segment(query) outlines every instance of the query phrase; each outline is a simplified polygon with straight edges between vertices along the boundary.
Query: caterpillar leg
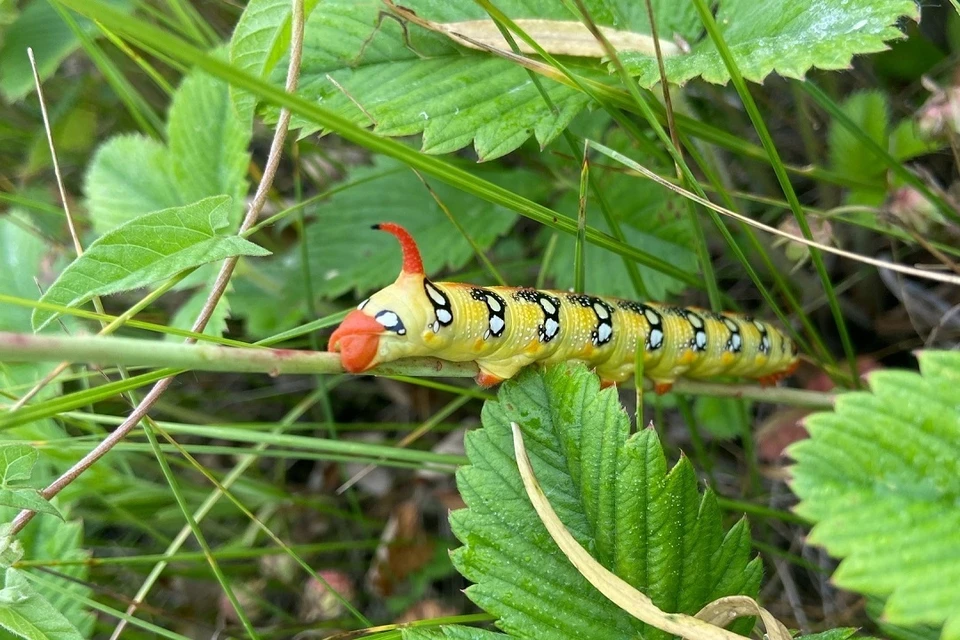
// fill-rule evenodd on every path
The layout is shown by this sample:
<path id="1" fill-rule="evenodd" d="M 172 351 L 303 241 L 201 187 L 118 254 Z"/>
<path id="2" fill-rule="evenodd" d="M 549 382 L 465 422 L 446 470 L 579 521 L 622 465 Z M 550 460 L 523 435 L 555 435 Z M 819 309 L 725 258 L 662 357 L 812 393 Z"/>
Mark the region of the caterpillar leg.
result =
<path id="1" fill-rule="evenodd" d="M 782 371 L 777 372 L 758 378 L 760 385 L 764 387 L 772 386 L 776 386 L 780 380 L 782 380 L 792 375 L 799 366 L 799 361 L 798 361 L 791 364 L 789 367 Z"/>
<path id="2" fill-rule="evenodd" d="M 673 385 L 673 381 L 654 381 L 654 390 L 657 395 L 663 395 L 671 391 Z"/>
<path id="3" fill-rule="evenodd" d="M 481 387 L 486 388 L 494 386 L 503 381 L 503 379 L 493 374 L 481 370 L 477 375 L 475 379 L 477 384 Z"/>

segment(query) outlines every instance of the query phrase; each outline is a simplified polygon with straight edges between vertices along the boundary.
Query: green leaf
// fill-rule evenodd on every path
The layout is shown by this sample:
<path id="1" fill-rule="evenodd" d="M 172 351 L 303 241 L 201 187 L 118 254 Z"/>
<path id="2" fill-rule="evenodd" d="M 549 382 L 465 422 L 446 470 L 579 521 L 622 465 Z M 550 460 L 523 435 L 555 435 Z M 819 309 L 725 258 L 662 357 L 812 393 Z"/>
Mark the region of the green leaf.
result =
<path id="1" fill-rule="evenodd" d="M 19 509 L 27 509 L 41 513 L 46 513 L 57 516 L 62 519 L 62 515 L 50 502 L 40 495 L 39 490 L 27 487 L 8 487 L 6 488 L 0 488 L 0 505 L 12 507 Z"/>
<path id="2" fill-rule="evenodd" d="M 305 239 L 309 248 L 309 261 L 314 290 L 319 296 L 334 297 L 351 290 L 361 293 L 393 283 L 400 269 L 400 255 L 396 240 L 386 234 L 369 230 L 372 224 L 389 221 L 404 225 L 415 238 L 421 250 L 426 272 L 431 275 L 446 267 L 459 268 L 469 261 L 474 254 L 469 242 L 459 233 L 415 174 L 395 160 L 377 157 L 372 168 L 355 169 L 349 176 L 350 181 L 363 183 L 339 192 L 317 206 L 312 223 L 308 225 Z M 515 224 L 516 213 L 475 198 L 438 181 L 428 183 L 481 249 L 485 249 Z M 487 168 L 484 178 L 533 198 L 544 192 L 542 182 L 529 172 L 514 168 L 510 170 Z M 291 261 L 299 262 L 299 249 L 291 254 Z M 302 283 L 297 281 L 291 284 L 302 289 Z"/>
<path id="3" fill-rule="evenodd" d="M 247 5 L 236 26 L 230 42 L 230 63 L 239 70 L 263 78 L 268 70 L 273 68 L 288 50 L 290 42 L 291 3 L 286 0 L 251 0 Z M 234 106 L 243 121 L 247 121 L 252 117 L 256 99 L 249 94 L 231 86 L 230 96 Z M 319 0 L 307 0 L 304 4 L 305 17 L 309 15 Z"/>
<path id="4" fill-rule="evenodd" d="M 539 79 L 557 110 L 553 113 L 524 69 L 504 60 L 454 45 L 448 38 L 408 24 L 405 32 L 395 20 L 377 20 L 385 6 L 378 0 L 330 0 L 319 4 L 306 21 L 303 61 L 299 94 L 382 134 L 392 136 L 423 134 L 423 150 L 430 153 L 449 153 L 473 143 L 479 158 L 486 160 L 510 153 L 533 134 L 542 146 L 552 141 L 589 102 L 584 94 L 546 78 Z M 913 0 L 885 0 L 827 9 L 813 1 L 769 0 L 760 4 L 746 0 L 720 1 L 718 20 L 745 76 L 759 82 L 773 71 L 799 78 L 812 66 L 828 69 L 847 68 L 852 55 L 885 49 L 884 41 L 903 36 L 894 26 L 901 15 L 918 15 Z M 280 56 L 288 41 L 289 11 L 277 0 L 252 1 L 231 40 L 231 57 L 245 69 L 281 82 L 287 69 Z M 667 73 L 678 84 L 700 75 L 712 82 L 726 82 L 729 76 L 711 40 L 702 37 L 702 29 L 692 4 L 660 0 L 652 3 L 661 38 L 679 36 L 694 44 L 691 54 L 666 58 Z M 646 5 L 630 0 L 586 0 L 586 5 L 598 24 L 649 35 Z M 476 3 L 453 3 L 442 0 L 408 0 L 401 4 L 428 20 L 440 23 L 489 18 Z M 560 3 L 547 0 L 504 0 L 496 6 L 510 17 L 569 21 L 581 19 Z M 621 54 L 630 71 L 648 88 L 660 81 L 654 57 L 636 52 Z M 594 59 L 569 59 L 566 63 L 579 74 L 598 80 L 611 80 Z M 295 117 L 292 124 L 306 135 L 317 130 L 316 126 Z M 272 122 L 278 112 L 271 108 L 268 112 Z M 243 99 L 242 110 L 249 109 L 249 99 Z"/>
<path id="5" fill-rule="evenodd" d="M 30 640 L 83 640 L 83 636 L 69 620 L 39 593 L 34 588 L 21 572 L 10 567 L 5 574 L 5 586 L 0 591 L 0 626 L 16 636 Z"/>
<path id="6" fill-rule="evenodd" d="M 262 256 L 270 253 L 241 237 L 221 235 L 217 232 L 227 226 L 232 202 L 226 195 L 205 199 L 188 206 L 168 209 L 143 215 L 98 238 L 84 254 L 71 263 L 45 293 L 41 300 L 67 306 L 81 305 L 96 295 L 107 295 L 121 291 L 135 289 L 172 276 L 185 269 L 239 255 Z M 32 316 L 33 325 L 38 331 L 57 316 L 53 312 L 37 309 Z"/>
<path id="7" fill-rule="evenodd" d="M 92 591 L 88 585 L 89 565 L 69 562 L 88 558 L 89 553 L 82 548 L 83 528 L 79 520 L 63 522 L 52 518 L 38 518 L 18 534 L 12 545 L 19 546 L 18 553 L 33 561 L 64 562 L 56 567 L 59 576 L 50 575 L 48 579 L 64 589 L 64 594 L 42 586 L 36 586 L 38 593 L 79 630 L 83 637 L 91 637 L 95 618 L 75 596 L 91 597 Z M 8 507 L 0 507 L 0 522 L 10 522 L 19 510 Z M 90 492 L 90 487 L 76 489 L 72 487 L 65 492 Z M 61 501 L 60 506 L 66 517 L 69 511 L 69 504 Z M 12 637 L 7 633 L 0 631 L 0 638 Z"/>
<path id="8" fill-rule="evenodd" d="M 830 70 L 849 68 L 853 55 L 882 51 L 887 48 L 886 41 L 902 38 L 903 34 L 895 26 L 901 16 L 919 19 L 918 6 L 911 0 L 873 0 L 869 2 L 824 4 L 818 0 L 719 0 L 715 18 L 739 69 L 745 78 L 758 83 L 774 72 L 786 77 L 802 79 L 811 68 Z M 698 76 L 709 82 L 724 84 L 729 80 L 729 74 L 712 40 L 707 38 L 695 44 L 687 55 L 669 57 L 664 60 L 667 76 L 672 83 L 682 84 Z M 641 84 L 649 87 L 660 81 L 655 58 L 637 52 L 627 52 L 620 56 L 630 72 L 638 76 Z"/>
<path id="9" fill-rule="evenodd" d="M 80 43 L 73 31 L 61 18 L 48 0 L 33 0 L 23 6 L 23 10 L 14 22 L 7 29 L 0 50 L 0 92 L 9 103 L 17 100 L 34 89 L 34 81 L 27 53 L 27 47 L 33 48 L 41 81 L 50 78 L 65 58 L 79 47 Z M 98 32 L 96 25 L 87 19 L 78 19 L 78 23 L 85 32 L 92 35 Z M 128 12 L 133 4 L 128 0 L 108 0 L 114 7 Z"/>
<path id="10" fill-rule="evenodd" d="M 361 125 L 375 125 L 375 132 L 389 136 L 423 135 L 422 148 L 427 153 L 449 153 L 473 143 L 479 157 L 485 161 L 511 152 L 533 135 L 542 146 L 554 139 L 589 100 L 575 90 L 545 78 L 540 80 L 558 111 L 553 115 L 526 70 L 476 51 L 466 52 L 446 38 L 409 24 L 411 50 L 405 42 L 399 24 L 387 18 L 378 28 L 378 15 L 385 6 L 378 0 L 333 0 L 321 3 L 307 19 L 299 94 Z M 450 14 L 447 3 L 420 0 L 403 4 L 415 11 Z M 295 116 L 291 124 L 305 136 L 317 130 L 316 126 Z M 579 71 L 600 80 L 605 76 L 596 65 L 580 66 Z M 570 18 L 570 14 L 556 3 L 541 3 L 541 8 L 553 5 L 549 13 Z M 285 64 L 274 65 L 273 79 L 280 84 L 286 71 Z M 479 8 L 462 2 L 457 8 L 475 15 Z M 233 41 L 231 50 L 240 53 L 242 41 Z M 273 20 L 286 19 L 286 14 L 278 11 Z M 275 121 L 276 109 L 270 109 L 270 121 Z M 364 41 L 372 37 L 364 52 Z"/>
<path id="11" fill-rule="evenodd" d="M 858 139 L 840 123 L 832 122 L 829 133 L 829 154 L 832 168 L 845 175 L 876 180 L 879 187 L 883 187 L 884 166 L 876 161 L 874 154 Z M 886 147 L 888 142 L 889 112 L 886 96 L 881 91 L 863 91 L 851 95 L 842 105 L 842 110 L 875 142 L 882 147 Z"/>
<path id="12" fill-rule="evenodd" d="M 245 177 L 249 158 L 247 151 L 251 133 L 249 120 L 240 119 L 230 105 L 227 85 L 201 72 L 193 72 L 185 78 L 173 96 L 167 127 L 168 146 L 141 135 L 122 135 L 111 138 L 98 149 L 85 177 L 85 189 L 91 218 L 97 231 L 102 234 L 145 213 L 186 205 L 209 196 L 228 195 L 234 200 L 229 220 L 238 222 L 248 185 Z"/>
<path id="13" fill-rule="evenodd" d="M 858 629 L 852 628 L 837 628 L 819 633 L 798 635 L 795 640 L 848 640 L 856 635 Z"/>
<path id="14" fill-rule="evenodd" d="M 506 640 L 509 636 L 481 629 L 456 625 L 447 625 L 437 629 L 411 628 L 400 629 L 403 640 Z"/>
<path id="15" fill-rule="evenodd" d="M 871 391 L 840 395 L 834 412 L 811 415 L 805 423 L 811 437 L 790 447 L 789 453 L 797 462 L 793 470 L 793 489 L 801 499 L 796 512 L 816 523 L 808 540 L 825 547 L 832 555 L 843 559 L 832 579 L 840 587 L 888 599 L 883 612 L 885 622 L 901 625 L 929 624 L 944 625 L 942 637 L 947 640 L 960 639 L 960 560 L 960 411 L 960 352 L 930 352 L 919 354 L 921 374 L 899 370 L 876 371 L 869 376 Z"/>
<path id="16" fill-rule="evenodd" d="M 916 121 L 911 118 L 905 118 L 896 126 L 890 136 L 889 147 L 890 152 L 897 160 L 905 161 L 937 151 L 945 147 L 947 142 L 939 139 L 922 139 Z"/>
<path id="17" fill-rule="evenodd" d="M 512 636 L 550 639 L 640 637 L 659 640 L 667 635 L 644 625 L 607 600 L 582 577 L 557 548 L 528 501 L 514 460 L 510 422 L 520 424 L 536 474 L 552 505 L 574 538 L 607 568 L 653 599 L 660 609 L 693 614 L 709 601 L 730 594 L 756 594 L 761 576 L 760 559 L 751 557 L 749 531 L 743 519 L 724 535 L 716 499 L 711 492 L 699 494 L 694 470 L 686 457 L 669 471 L 657 434 L 648 428 L 629 438 L 630 424 L 614 389 L 600 391 L 598 379 L 583 366 L 561 365 L 545 369 L 529 369 L 503 385 L 496 402 L 487 402 L 482 413 L 483 429 L 467 434 L 466 449 L 472 465 L 458 471 L 457 484 L 468 508 L 451 514 L 451 527 L 464 546 L 452 553 L 455 567 L 474 584 L 466 590 L 468 597 L 498 619 L 498 626 Z"/>
<path id="18" fill-rule="evenodd" d="M 882 599 L 874 597 L 867 597 L 866 613 L 875 623 L 885 638 L 892 640 L 939 640 L 941 633 L 940 628 L 932 625 L 919 625 L 903 626 L 891 624 L 883 619 L 882 614 L 884 603 Z"/>
<path id="19" fill-rule="evenodd" d="M 38 452 L 31 446 L 21 443 L 6 443 L 0 445 L 0 484 L 6 486 L 10 481 L 29 480 L 34 466 L 38 458 Z"/>

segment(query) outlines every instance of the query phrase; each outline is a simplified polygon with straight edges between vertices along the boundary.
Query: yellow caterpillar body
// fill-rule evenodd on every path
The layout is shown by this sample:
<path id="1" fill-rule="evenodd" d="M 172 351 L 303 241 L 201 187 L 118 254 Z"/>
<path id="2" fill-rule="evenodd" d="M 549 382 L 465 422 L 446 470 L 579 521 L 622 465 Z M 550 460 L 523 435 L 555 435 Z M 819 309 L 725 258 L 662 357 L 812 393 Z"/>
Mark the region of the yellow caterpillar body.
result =
<path id="1" fill-rule="evenodd" d="M 475 361 L 480 369 L 479 383 L 485 387 L 511 377 L 528 364 L 580 361 L 595 369 L 605 385 L 623 381 L 633 376 L 637 347 L 642 346 L 644 375 L 655 382 L 658 392 L 665 392 L 678 377 L 707 378 L 721 375 L 754 378 L 770 384 L 792 373 L 798 363 L 798 350 L 793 341 L 771 325 L 743 315 L 636 302 L 614 298 L 526 288 L 486 287 L 457 283 L 433 283 L 425 277 L 418 250 L 412 238 L 398 225 L 384 224 L 377 227 L 397 235 L 404 252 L 404 268 L 396 282 L 371 296 L 349 315 L 330 338 L 330 349 L 340 352 L 345 369 L 358 373 L 381 363 L 412 356 L 433 356 L 451 361 Z"/>

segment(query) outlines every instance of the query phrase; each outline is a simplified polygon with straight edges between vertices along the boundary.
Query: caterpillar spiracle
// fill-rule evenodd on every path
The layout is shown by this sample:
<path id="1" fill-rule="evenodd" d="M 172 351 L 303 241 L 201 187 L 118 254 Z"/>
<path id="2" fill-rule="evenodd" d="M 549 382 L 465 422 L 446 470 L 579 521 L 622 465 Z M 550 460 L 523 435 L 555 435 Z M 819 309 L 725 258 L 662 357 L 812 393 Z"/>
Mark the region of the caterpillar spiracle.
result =
<path id="1" fill-rule="evenodd" d="M 773 384 L 792 373 L 798 365 L 798 349 L 794 342 L 775 327 L 748 316 L 573 293 L 528 288 L 484 287 L 461 283 L 433 282 L 426 278 L 417 244 L 408 232 L 398 224 L 386 223 L 373 226 L 398 238 L 403 254 L 402 271 L 395 282 L 364 300 L 331 335 L 328 349 L 340 353 L 344 369 L 357 374 L 380 364 L 411 356 L 431 356 L 452 361 L 475 362 L 479 367 L 478 384 L 489 387 L 515 375 L 521 368 L 536 362 L 582 361 L 595 370 L 605 387 L 633 376 L 638 342 L 643 344 L 643 374 L 654 382 L 657 393 L 665 393 L 679 377 L 700 379 L 723 375 L 756 379 L 765 384 Z"/>

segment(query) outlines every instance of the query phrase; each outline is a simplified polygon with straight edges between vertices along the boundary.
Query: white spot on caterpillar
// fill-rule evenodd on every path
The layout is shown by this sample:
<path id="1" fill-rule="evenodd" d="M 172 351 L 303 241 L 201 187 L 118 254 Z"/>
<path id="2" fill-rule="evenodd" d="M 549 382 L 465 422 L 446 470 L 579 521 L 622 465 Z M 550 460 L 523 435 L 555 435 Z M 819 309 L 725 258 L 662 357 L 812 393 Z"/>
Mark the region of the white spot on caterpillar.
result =
<path id="1" fill-rule="evenodd" d="M 697 315 L 693 313 L 688 313 L 687 316 L 688 320 L 693 327 L 697 329 L 702 329 L 704 325 L 702 319 Z"/>
<path id="2" fill-rule="evenodd" d="M 438 333 L 440 329 L 440 323 L 437 321 L 435 321 L 432 326 L 432 329 L 434 333 Z"/>
<path id="3" fill-rule="evenodd" d="M 601 320 L 605 320 L 610 317 L 606 307 L 598 302 L 594 303 L 593 307 L 596 314 Z"/>
<path id="4" fill-rule="evenodd" d="M 427 283 L 425 288 L 428 294 L 434 303 L 438 305 L 444 306 L 446 303 L 446 301 L 442 294 L 431 283 Z"/>
<path id="5" fill-rule="evenodd" d="M 452 314 L 448 310 L 444 309 L 437 309 L 436 314 L 438 321 L 444 324 L 449 323 L 452 319 Z"/>
<path id="6" fill-rule="evenodd" d="M 723 321 L 726 326 L 731 332 L 735 334 L 739 332 L 739 327 L 732 319 L 724 317 Z"/>
<path id="7" fill-rule="evenodd" d="M 647 321 L 650 325 L 656 325 L 660 323 L 660 319 L 656 313 L 650 309 L 645 309 L 644 313 Z"/>
<path id="8" fill-rule="evenodd" d="M 741 337 L 739 333 L 735 333 L 731 336 L 730 345 L 732 351 L 740 351 L 742 344 Z"/>
<path id="9" fill-rule="evenodd" d="M 489 308 L 495 312 L 498 312 L 503 308 L 499 301 L 491 296 L 487 296 L 486 301 Z"/>
<path id="10" fill-rule="evenodd" d="M 664 336 L 662 330 L 655 328 L 650 332 L 649 340 L 650 348 L 655 350 L 660 348 L 662 345 Z"/>
<path id="11" fill-rule="evenodd" d="M 696 347 L 700 350 L 706 349 L 707 340 L 707 336 L 705 332 L 700 330 L 695 333 L 695 341 Z"/>
<path id="12" fill-rule="evenodd" d="M 608 324 L 601 324 L 598 328 L 598 340 L 600 344 L 607 342 L 610 338 L 612 334 L 612 327 Z"/>
<path id="13" fill-rule="evenodd" d="M 550 300 L 546 298 L 540 298 L 539 302 L 541 306 L 546 313 L 551 315 L 556 313 L 556 308 L 554 304 Z"/>
<path id="14" fill-rule="evenodd" d="M 505 326 L 504 320 L 499 316 L 494 316 L 490 318 L 489 324 L 490 330 L 495 334 L 499 334 Z"/>
<path id="15" fill-rule="evenodd" d="M 550 318 L 545 321 L 544 330 L 545 336 L 549 339 L 556 335 L 559 329 L 559 323 L 552 318 Z"/>
<path id="16" fill-rule="evenodd" d="M 399 321 L 398 316 L 394 312 L 390 311 L 386 311 L 377 315 L 376 321 L 385 327 L 391 327 L 396 326 Z"/>

